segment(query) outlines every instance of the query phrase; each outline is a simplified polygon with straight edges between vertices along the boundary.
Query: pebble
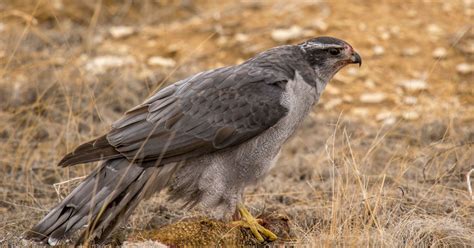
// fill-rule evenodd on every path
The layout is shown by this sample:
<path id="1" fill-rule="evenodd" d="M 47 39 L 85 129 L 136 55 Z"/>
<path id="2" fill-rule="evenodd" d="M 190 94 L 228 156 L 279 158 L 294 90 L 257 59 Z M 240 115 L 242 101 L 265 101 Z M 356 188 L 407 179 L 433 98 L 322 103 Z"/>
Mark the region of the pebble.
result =
<path id="1" fill-rule="evenodd" d="M 383 123 L 385 125 L 391 125 L 395 124 L 397 119 L 395 119 L 397 118 L 393 116 L 391 117 L 390 117 L 384 120 Z"/>
<path id="2" fill-rule="evenodd" d="M 176 65 L 176 61 L 171 58 L 167 58 L 159 56 L 153 56 L 148 59 L 147 63 L 152 66 L 170 67 L 174 67 Z"/>
<path id="3" fill-rule="evenodd" d="M 238 34 L 235 34 L 234 38 L 237 42 L 244 43 L 248 41 L 249 41 L 249 36 L 245 34 L 241 33 L 236 33 Z"/>
<path id="4" fill-rule="evenodd" d="M 358 107 L 354 108 L 353 107 L 352 112 L 353 114 L 361 117 L 367 117 L 369 114 L 369 110 L 367 108 L 363 108 Z"/>
<path id="5" fill-rule="evenodd" d="M 117 39 L 124 38 L 131 35 L 135 32 L 134 28 L 127 26 L 114 26 L 116 27 L 111 27 L 109 30 L 109 32 L 113 38 Z"/>
<path id="6" fill-rule="evenodd" d="M 380 38 L 384 40 L 387 40 L 391 38 L 391 34 L 389 32 L 385 31 L 380 33 Z"/>
<path id="7" fill-rule="evenodd" d="M 5 31 L 6 27 L 5 28 L 5 24 L 0 22 L 0 33 L 4 31 Z"/>
<path id="8" fill-rule="evenodd" d="M 408 105 L 413 105 L 417 104 L 418 100 L 416 97 L 411 96 L 407 96 L 403 98 L 403 103 L 407 104 Z"/>
<path id="9" fill-rule="evenodd" d="M 91 72 L 96 74 L 105 72 L 108 69 L 120 67 L 128 65 L 131 65 L 136 63 L 135 59 L 131 56 L 123 56 L 109 55 L 105 55 L 103 56 L 99 56 L 92 59 L 88 61 L 85 65 L 85 69 Z"/>
<path id="10" fill-rule="evenodd" d="M 446 49 L 442 47 L 439 47 L 437 48 L 433 51 L 432 56 L 437 59 L 445 59 L 447 56 L 447 51 Z"/>
<path id="11" fill-rule="evenodd" d="M 412 92 L 426 90 L 428 87 L 428 85 L 426 81 L 419 79 L 411 79 L 409 80 L 405 80 L 400 83 L 400 85 L 404 88 L 409 91 L 414 91 Z"/>
<path id="12" fill-rule="evenodd" d="M 324 32 L 328 30 L 329 26 L 324 20 L 318 19 L 313 22 L 313 27 L 317 30 L 321 32 Z"/>
<path id="13" fill-rule="evenodd" d="M 444 32 L 442 28 L 435 24 L 431 24 L 427 26 L 427 29 L 428 33 L 434 36 L 439 36 L 444 34 Z"/>
<path id="14" fill-rule="evenodd" d="M 342 99 L 344 100 L 342 101 L 349 103 L 353 102 L 353 97 L 349 95 L 344 95 Z"/>
<path id="15" fill-rule="evenodd" d="M 377 45 L 373 47 L 373 51 L 374 55 L 379 56 L 383 55 L 385 52 L 385 51 L 384 47 L 380 46 L 381 45 Z"/>
<path id="16" fill-rule="evenodd" d="M 378 121 L 382 121 L 387 119 L 393 117 L 393 113 L 388 111 L 384 111 L 379 113 L 376 115 L 376 120 Z"/>
<path id="17" fill-rule="evenodd" d="M 456 70 L 459 74 L 463 75 L 467 75 L 473 72 L 474 70 L 474 65 L 466 63 L 461 63 L 456 66 Z"/>
<path id="18" fill-rule="evenodd" d="M 414 56 L 418 54 L 419 54 L 420 50 L 420 48 L 418 47 L 409 47 L 402 50 L 402 55 L 405 56 L 409 57 Z"/>
<path id="19" fill-rule="evenodd" d="M 387 97 L 385 93 L 379 92 L 377 93 L 366 93 L 361 95 L 359 99 L 362 103 L 379 103 L 383 102 L 386 98 Z"/>
<path id="20" fill-rule="evenodd" d="M 293 39 L 299 38 L 301 37 L 303 33 L 303 29 L 300 27 L 295 25 L 287 29 L 276 29 L 272 31 L 271 35 L 272 39 L 278 42 L 286 42 Z"/>
<path id="21" fill-rule="evenodd" d="M 336 95 L 340 94 L 340 92 L 339 88 L 336 87 L 331 84 L 328 84 L 325 89 L 325 92 L 330 93 L 328 94 Z"/>
<path id="22" fill-rule="evenodd" d="M 368 79 L 364 81 L 364 84 L 367 88 L 372 89 L 376 87 L 376 86 L 375 82 L 371 79 Z"/>
<path id="23" fill-rule="evenodd" d="M 420 116 L 418 112 L 414 111 L 407 111 L 403 113 L 402 114 L 403 119 L 408 120 L 415 120 L 419 118 Z"/>
<path id="24" fill-rule="evenodd" d="M 342 99 L 338 98 L 334 98 L 328 101 L 324 104 L 324 109 L 327 110 L 331 109 L 339 105 L 343 102 Z"/>
<path id="25" fill-rule="evenodd" d="M 384 125 L 392 125 L 396 122 L 396 118 L 393 114 L 393 113 L 388 111 L 384 111 L 377 114 L 375 118 L 376 118 L 377 121 L 382 121 Z"/>
<path id="26" fill-rule="evenodd" d="M 147 240 L 143 241 L 133 242 L 127 241 L 122 244 L 122 247 L 125 248 L 138 248 L 142 247 L 159 248 L 167 248 L 168 246 L 164 244 L 157 241 L 150 240 Z"/>

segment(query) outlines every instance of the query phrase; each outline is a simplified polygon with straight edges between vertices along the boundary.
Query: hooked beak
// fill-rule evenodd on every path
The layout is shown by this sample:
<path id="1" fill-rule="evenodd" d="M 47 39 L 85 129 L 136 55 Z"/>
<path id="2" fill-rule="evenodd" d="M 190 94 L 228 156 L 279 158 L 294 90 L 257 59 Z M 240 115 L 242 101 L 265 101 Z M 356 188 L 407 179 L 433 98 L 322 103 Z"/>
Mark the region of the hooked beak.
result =
<path id="1" fill-rule="evenodd" d="M 360 56 L 357 52 L 354 51 L 351 56 L 350 61 L 350 63 L 359 64 L 359 68 L 361 66 L 362 62 L 362 60 Z"/>

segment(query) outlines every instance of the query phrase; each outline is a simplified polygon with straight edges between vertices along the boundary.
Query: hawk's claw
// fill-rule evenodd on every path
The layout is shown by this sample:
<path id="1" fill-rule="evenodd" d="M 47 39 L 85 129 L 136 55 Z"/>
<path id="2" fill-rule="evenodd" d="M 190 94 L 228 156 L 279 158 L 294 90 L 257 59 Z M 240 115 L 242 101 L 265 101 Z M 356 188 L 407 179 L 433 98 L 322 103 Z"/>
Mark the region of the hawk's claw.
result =
<path id="1" fill-rule="evenodd" d="M 261 220 L 256 218 L 252 216 L 248 210 L 246 209 L 244 205 L 240 204 L 237 207 L 240 213 L 242 220 L 232 222 L 232 225 L 248 228 L 249 228 L 256 239 L 261 243 L 265 241 L 264 236 L 269 240 L 272 241 L 276 240 L 278 237 L 271 231 L 264 227 L 260 224 Z"/>

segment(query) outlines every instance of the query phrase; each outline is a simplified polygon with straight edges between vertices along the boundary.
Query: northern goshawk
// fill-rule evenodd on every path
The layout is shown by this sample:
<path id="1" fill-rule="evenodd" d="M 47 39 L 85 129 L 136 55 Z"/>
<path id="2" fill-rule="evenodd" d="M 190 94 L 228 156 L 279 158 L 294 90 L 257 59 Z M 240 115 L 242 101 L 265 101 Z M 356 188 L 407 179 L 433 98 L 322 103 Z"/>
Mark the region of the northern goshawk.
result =
<path id="1" fill-rule="evenodd" d="M 277 237 L 269 230 L 259 225 L 242 204 L 243 193 L 246 186 L 261 180 L 275 163 L 282 146 L 295 131 L 317 102 L 330 79 L 343 67 L 352 63 L 361 64 L 361 58 L 347 42 L 331 37 L 317 37 L 296 45 L 279 46 L 265 51 L 238 65 L 201 72 L 163 88 L 141 104 L 127 111 L 122 118 L 113 123 L 111 130 L 105 135 L 79 146 L 60 161 L 59 165 L 65 167 L 87 162 L 104 161 L 79 186 L 27 233 L 27 237 L 34 240 L 54 244 L 83 227 L 87 226 L 78 242 L 102 243 L 117 225 L 127 219 L 141 200 L 167 188 L 171 199 L 183 201 L 186 206 L 192 207 L 198 204 L 211 211 L 214 218 L 229 218 L 237 209 L 241 216 L 243 225 L 250 228 L 257 239 L 261 241 L 265 238 L 273 240 Z"/>

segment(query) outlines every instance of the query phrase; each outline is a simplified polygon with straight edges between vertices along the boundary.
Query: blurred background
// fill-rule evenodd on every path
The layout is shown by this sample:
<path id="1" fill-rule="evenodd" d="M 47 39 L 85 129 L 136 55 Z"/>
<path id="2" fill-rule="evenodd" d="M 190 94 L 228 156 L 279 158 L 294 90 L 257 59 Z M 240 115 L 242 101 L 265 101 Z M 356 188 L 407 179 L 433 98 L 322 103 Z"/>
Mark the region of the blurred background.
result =
<path id="1" fill-rule="evenodd" d="M 371 246 L 402 247 L 411 246 L 470 247 L 474 242 L 474 203 L 468 190 L 466 176 L 474 167 L 474 34 L 473 26 L 474 6 L 471 0 L 435 1 L 342 1 L 266 1 L 154 0 L 140 1 L 84 0 L 1 0 L 0 5 L 0 176 L 0 244 L 19 245 L 20 235 L 71 190 L 96 165 L 82 165 L 64 169 L 57 168 L 56 163 L 77 145 L 104 133 L 123 112 L 139 103 L 160 87 L 204 70 L 240 63 L 266 49 L 283 44 L 296 44 L 314 36 L 329 35 L 346 40 L 362 55 L 364 65 L 347 67 L 332 80 L 300 132 L 286 146 L 277 166 L 260 186 L 249 188 L 246 200 L 253 212 L 260 213 L 270 210 L 288 216 L 287 237 L 280 242 L 321 246 Z M 163 196 L 158 196 L 140 206 L 123 231 L 125 237 L 136 237 L 141 230 L 151 230 L 190 215 L 163 201 Z"/>

